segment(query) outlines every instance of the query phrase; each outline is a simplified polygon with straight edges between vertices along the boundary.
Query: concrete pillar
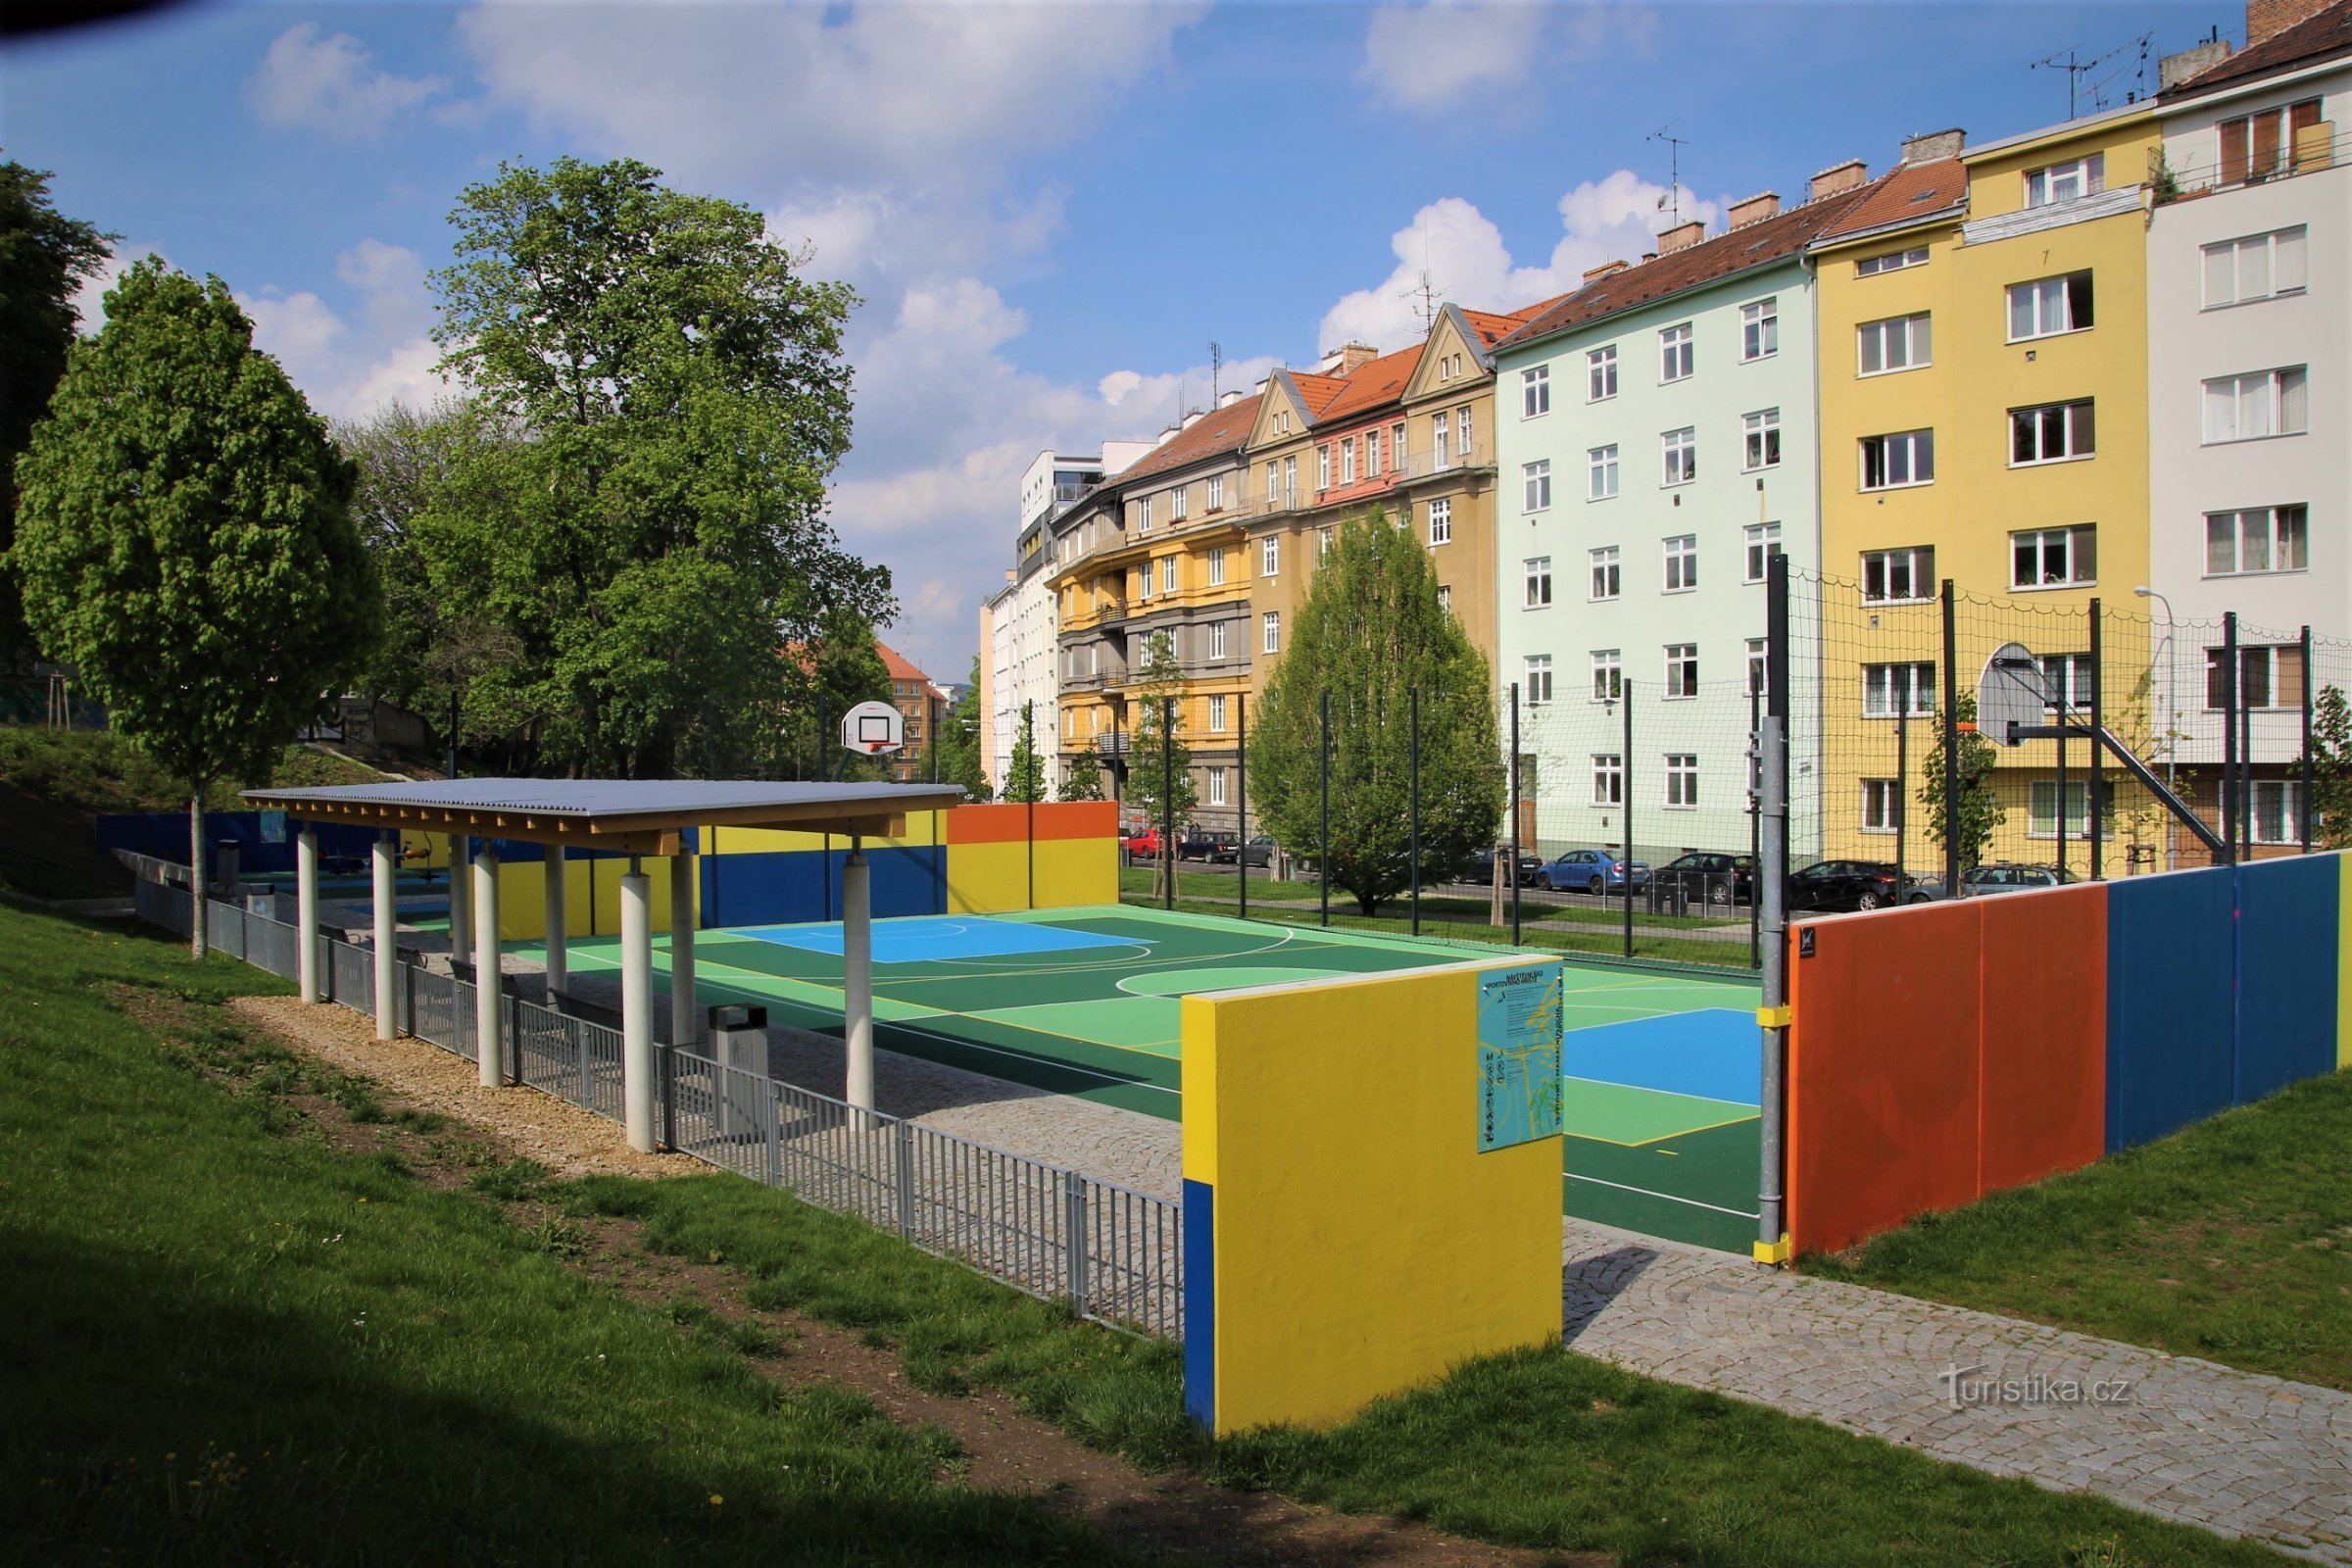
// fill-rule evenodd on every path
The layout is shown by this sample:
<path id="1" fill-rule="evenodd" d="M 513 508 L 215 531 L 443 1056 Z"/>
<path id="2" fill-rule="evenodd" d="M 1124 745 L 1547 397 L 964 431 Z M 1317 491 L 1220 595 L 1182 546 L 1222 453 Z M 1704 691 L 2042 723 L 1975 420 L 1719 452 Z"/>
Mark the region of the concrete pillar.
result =
<path id="1" fill-rule="evenodd" d="M 317 1003 L 321 999 L 318 976 L 318 847 L 316 827 L 306 823 L 297 834 L 297 923 L 299 996 L 304 1003 Z M 199 901 L 207 895 L 200 884 L 193 895 Z"/>
<path id="2" fill-rule="evenodd" d="M 468 961 L 471 945 L 468 915 L 468 879 L 469 840 L 466 835 L 448 835 L 449 916 L 448 931 L 450 956 L 454 973 L 457 966 Z"/>
<path id="3" fill-rule="evenodd" d="M 650 881 L 632 857 L 631 868 L 619 882 L 623 1049 L 624 1053 L 624 1123 L 629 1145 L 637 1151 L 651 1152 L 656 1149 L 656 1061 L 652 1026 L 652 983 Z"/>
<path id="4" fill-rule="evenodd" d="M 502 1022 L 501 948 L 498 898 L 499 858 L 486 840 L 472 861 L 476 1030 L 478 1081 L 482 1087 L 499 1088 L 505 1083 L 505 1054 Z"/>
<path id="5" fill-rule="evenodd" d="M 870 867 L 855 838 L 843 875 L 845 1035 L 847 1045 L 846 1101 L 853 1108 L 874 1110 L 873 1013 L 871 970 Z"/>
<path id="6" fill-rule="evenodd" d="M 374 1010 L 377 1039 L 387 1041 L 397 1037 L 396 870 L 399 852 L 399 834 L 388 830 L 379 833 L 371 852 L 373 935 L 374 943 Z"/>
<path id="7" fill-rule="evenodd" d="M 567 988 L 567 908 L 565 879 L 565 848 L 561 845 L 549 845 L 546 850 L 545 870 L 545 975 L 549 1005 L 554 1007 L 556 997 Z"/>
<path id="8" fill-rule="evenodd" d="M 670 858 L 669 891 L 671 909 L 670 977 L 670 1042 L 673 1047 L 692 1048 L 698 1038 L 695 956 L 695 925 L 698 901 L 692 857 L 682 852 Z"/>

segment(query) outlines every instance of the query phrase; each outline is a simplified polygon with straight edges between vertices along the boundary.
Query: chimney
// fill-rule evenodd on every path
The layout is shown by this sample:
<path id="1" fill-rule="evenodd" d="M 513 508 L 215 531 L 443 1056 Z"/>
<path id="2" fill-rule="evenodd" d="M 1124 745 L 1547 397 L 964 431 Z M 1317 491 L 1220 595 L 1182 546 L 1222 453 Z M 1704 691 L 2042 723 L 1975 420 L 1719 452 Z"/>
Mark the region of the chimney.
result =
<path id="1" fill-rule="evenodd" d="M 1189 428 L 1203 416 L 1203 410 L 1198 407 L 1194 407 L 1186 412 L 1181 421 L 1180 428 Z"/>
<path id="2" fill-rule="evenodd" d="M 1781 208 L 1776 192 L 1766 191 L 1732 204 L 1728 211 L 1728 226 L 1734 229 L 1777 216 Z"/>
<path id="3" fill-rule="evenodd" d="M 1582 273 L 1582 281 L 1588 285 L 1628 270 L 1631 264 L 1621 260 L 1611 260 Z"/>
<path id="4" fill-rule="evenodd" d="M 1946 160 L 1959 156 L 1965 144 L 1965 135 L 1962 129 L 1955 127 L 1934 132 L 1914 134 L 1901 142 L 1901 163 L 1907 166 Z"/>
<path id="5" fill-rule="evenodd" d="M 1174 423 L 1163 428 L 1156 440 L 1155 445 L 1163 445 L 1179 433 L 1182 428 L 1181 424 Z"/>
<path id="6" fill-rule="evenodd" d="M 2250 47 L 2328 9 L 2335 0 L 2247 0 L 2246 19 L 2246 44 Z"/>
<path id="7" fill-rule="evenodd" d="M 1704 221 L 1692 220 L 1670 228 L 1657 236 L 1658 255 L 1669 254 L 1696 244 L 1706 235 Z"/>
<path id="8" fill-rule="evenodd" d="M 1217 407 L 1223 409 L 1239 401 L 1246 395 L 1243 389 L 1235 388 L 1223 392 L 1219 397 Z"/>
<path id="9" fill-rule="evenodd" d="M 2230 42 L 2216 36 L 2199 42 L 2184 51 L 2159 58 L 2159 90 L 2168 89 L 2230 58 L 2233 48 Z"/>
<path id="10" fill-rule="evenodd" d="M 1812 176 L 1808 200 L 1815 201 L 1859 187 L 1867 181 L 1867 167 L 1864 161 L 1855 158 L 1832 167 Z"/>
<path id="11" fill-rule="evenodd" d="M 1339 367 L 1335 373 L 1344 377 L 1351 374 L 1363 365 L 1378 357 L 1378 351 L 1370 345 L 1357 341 L 1349 341 L 1338 349 Z"/>

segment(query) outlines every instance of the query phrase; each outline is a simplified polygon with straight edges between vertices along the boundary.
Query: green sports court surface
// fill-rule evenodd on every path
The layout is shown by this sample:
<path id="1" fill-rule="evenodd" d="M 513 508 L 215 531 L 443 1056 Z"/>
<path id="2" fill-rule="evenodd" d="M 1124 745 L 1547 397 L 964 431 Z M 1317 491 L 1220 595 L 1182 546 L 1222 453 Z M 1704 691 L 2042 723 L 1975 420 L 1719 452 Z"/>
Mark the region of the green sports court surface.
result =
<path id="1" fill-rule="evenodd" d="M 1434 966 L 1475 956 L 1477 951 L 1368 933 L 1275 926 L 1125 906 L 993 915 L 923 916 L 873 922 L 876 1045 L 907 1054 L 1175 1121 L 1181 1116 L 1179 998 L 1188 993 Z M 1758 1147 L 1755 987 L 1705 978 L 1569 964 L 1565 964 L 1566 1212 L 1628 1229 L 1744 1251 L 1754 1235 Z M 818 924 L 702 930 L 695 940 L 700 1000 L 763 1004 L 775 1022 L 838 1035 L 843 1011 L 840 926 Z M 568 945 L 574 972 L 618 969 L 614 939 L 589 937 Z M 666 949 L 657 937 L 656 968 L 666 966 Z"/>

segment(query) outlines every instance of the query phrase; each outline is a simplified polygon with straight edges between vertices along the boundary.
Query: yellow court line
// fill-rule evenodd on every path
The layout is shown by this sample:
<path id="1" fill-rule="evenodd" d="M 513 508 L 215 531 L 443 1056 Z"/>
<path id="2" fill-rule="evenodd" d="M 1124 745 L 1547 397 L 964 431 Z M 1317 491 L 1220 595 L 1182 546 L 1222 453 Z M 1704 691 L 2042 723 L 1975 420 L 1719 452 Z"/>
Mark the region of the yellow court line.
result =
<path id="1" fill-rule="evenodd" d="M 708 966 L 772 983 L 778 986 L 805 986 L 832 997 L 845 996 L 841 988 L 802 977 L 784 976 L 711 959 Z M 923 1016 L 960 1016 L 956 1012 L 878 993 L 894 1004 L 915 1009 Z M 620 962 L 598 954 L 575 954 L 570 955 L 574 960 L 585 958 L 610 969 L 621 968 Z M 739 985 L 736 989 L 761 994 L 776 1000 L 807 1001 L 782 992 L 762 992 L 757 986 Z M 705 965 L 698 951 L 697 966 L 698 976 Z M 879 1021 L 890 1022 L 904 1021 L 884 1018 Z M 666 974 L 670 971 L 665 967 L 659 972 Z"/>

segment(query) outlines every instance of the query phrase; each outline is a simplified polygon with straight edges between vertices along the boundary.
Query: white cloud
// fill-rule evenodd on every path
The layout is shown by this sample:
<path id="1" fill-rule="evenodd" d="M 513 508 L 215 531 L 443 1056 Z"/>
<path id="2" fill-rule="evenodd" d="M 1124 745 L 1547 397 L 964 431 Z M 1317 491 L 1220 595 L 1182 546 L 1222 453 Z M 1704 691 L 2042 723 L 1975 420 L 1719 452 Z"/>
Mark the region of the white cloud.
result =
<path id="1" fill-rule="evenodd" d="M 336 420 L 367 418 L 394 401 L 421 409 L 452 390 L 433 368 L 441 353 L 425 333 L 432 316 L 420 260 L 410 250 L 368 239 L 340 255 L 336 274 L 353 292 L 349 318 L 316 292 L 240 294 L 239 303 L 254 321 L 256 346 L 275 357 L 317 411 Z"/>
<path id="2" fill-rule="evenodd" d="M 1614 45 L 1646 55 L 1656 24 L 1656 14 L 1645 6 L 1594 0 L 1570 9 L 1534 0 L 1401 0 L 1373 8 L 1367 24 L 1363 59 L 1355 75 L 1384 103 L 1425 115 L 1455 108 L 1476 98 L 1487 104 L 1539 74 L 1545 75 L 1600 56 Z"/>
<path id="3" fill-rule="evenodd" d="M 120 244 L 115 246 L 97 272 L 84 280 L 76 290 L 72 301 L 81 333 L 95 335 L 105 324 L 104 297 L 132 266 L 152 254 L 161 257 L 159 247 L 140 244 Z"/>
<path id="4" fill-rule="evenodd" d="M 367 48 L 348 32 L 321 38 L 316 23 L 302 23 L 282 33 L 272 42 L 247 86 L 248 98 L 263 122 L 275 127 L 314 130 L 341 139 L 358 139 L 379 133 L 391 120 L 448 88 L 444 77 L 402 77 L 376 69 Z"/>
<path id="5" fill-rule="evenodd" d="M 1495 224 L 1465 199 L 1448 197 L 1423 207 L 1391 241 L 1398 265 L 1382 283 L 1344 295 L 1323 317 L 1317 345 L 1324 350 L 1349 340 L 1368 342 L 1386 352 L 1416 342 L 1423 330 L 1419 293 L 1424 273 L 1444 301 L 1474 309 L 1507 313 L 1579 287 L 1582 272 L 1610 259 L 1636 260 L 1669 221 L 1667 190 L 1622 169 L 1600 180 L 1582 183 L 1559 199 L 1563 232 L 1543 264 L 1516 265 Z M 1685 187 L 1679 200 L 1682 219 L 1714 221 L 1719 204 L 1697 198 Z"/>

